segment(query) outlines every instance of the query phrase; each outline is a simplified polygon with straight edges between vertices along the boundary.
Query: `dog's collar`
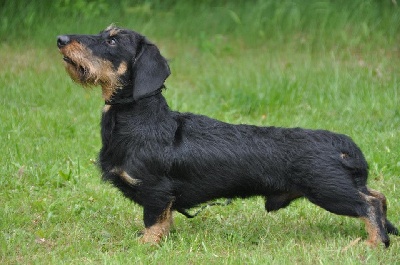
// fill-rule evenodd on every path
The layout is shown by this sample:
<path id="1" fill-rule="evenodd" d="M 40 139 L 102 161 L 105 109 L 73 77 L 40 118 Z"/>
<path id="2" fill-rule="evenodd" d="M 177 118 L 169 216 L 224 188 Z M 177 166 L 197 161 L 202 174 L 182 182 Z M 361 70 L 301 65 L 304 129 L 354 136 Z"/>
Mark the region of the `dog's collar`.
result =
<path id="1" fill-rule="evenodd" d="M 122 105 L 131 104 L 139 101 L 143 99 L 151 97 L 161 93 L 162 91 L 165 87 L 163 84 L 160 88 L 150 93 L 144 95 L 136 99 L 133 96 L 133 92 L 131 88 L 123 88 L 117 89 L 118 92 L 113 95 L 110 99 L 105 101 L 106 106 L 107 105 Z"/>

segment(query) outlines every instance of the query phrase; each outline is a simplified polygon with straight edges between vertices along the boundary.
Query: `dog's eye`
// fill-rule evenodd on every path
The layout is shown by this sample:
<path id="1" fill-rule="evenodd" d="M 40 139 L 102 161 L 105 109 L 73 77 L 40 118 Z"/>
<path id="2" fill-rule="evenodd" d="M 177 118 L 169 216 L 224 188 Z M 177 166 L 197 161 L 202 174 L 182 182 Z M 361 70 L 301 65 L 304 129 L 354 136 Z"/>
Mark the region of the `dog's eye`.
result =
<path id="1" fill-rule="evenodd" d="M 107 39 L 107 41 L 106 41 L 108 45 L 113 46 L 115 46 L 117 44 L 117 40 L 114 38 L 109 38 L 111 39 Z"/>

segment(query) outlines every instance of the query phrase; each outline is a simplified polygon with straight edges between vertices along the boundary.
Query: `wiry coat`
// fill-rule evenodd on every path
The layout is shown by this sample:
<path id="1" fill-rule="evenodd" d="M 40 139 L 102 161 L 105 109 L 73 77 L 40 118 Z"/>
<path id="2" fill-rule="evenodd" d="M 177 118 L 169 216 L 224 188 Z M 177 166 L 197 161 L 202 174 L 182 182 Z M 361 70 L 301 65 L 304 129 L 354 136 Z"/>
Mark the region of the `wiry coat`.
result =
<path id="1" fill-rule="evenodd" d="M 145 234 L 143 238 L 144 242 L 158 242 L 168 231 L 172 218 L 171 211 L 176 210 L 185 214 L 187 209 L 202 203 L 218 198 L 248 197 L 258 195 L 266 198 L 266 210 L 271 211 L 287 206 L 292 200 L 303 197 L 333 213 L 360 218 L 365 221 L 369 235 L 369 243 L 374 246 L 380 241 L 389 246 L 389 239 L 387 232 L 398 235 L 398 230 L 386 219 L 386 199 L 382 194 L 367 187 L 368 167 L 362 152 L 349 137 L 323 130 L 309 130 L 298 128 L 259 127 L 248 125 L 232 125 L 205 116 L 171 111 L 162 94 L 163 83 L 170 73 L 168 65 L 155 46 L 136 32 L 114 28 L 110 28 L 98 35 L 68 35 L 59 37 L 58 44 L 72 78 L 85 85 L 92 83 L 93 74 L 97 80 L 109 80 L 113 81 L 100 83 L 106 103 L 101 122 L 102 147 L 99 157 L 99 163 L 104 179 L 111 182 L 126 196 L 144 207 Z M 90 69 L 90 61 L 103 61 L 106 77 L 95 75 L 96 69 Z M 114 87 L 108 83 L 117 83 L 122 85 Z M 113 79 L 117 74 L 118 80 Z"/>
<path id="2" fill-rule="evenodd" d="M 247 125 L 231 125 L 204 116 L 171 112 L 163 96 L 159 95 L 141 100 L 133 105 L 113 107 L 103 115 L 102 122 L 103 147 L 100 153 L 100 164 L 105 178 L 114 182 L 126 195 L 142 205 L 147 203 L 159 205 L 173 201 L 173 209 L 187 209 L 207 201 L 222 197 L 247 197 L 256 195 L 271 196 L 289 193 L 314 195 L 316 200 L 339 192 L 353 201 L 351 189 L 364 187 L 367 179 L 367 164 L 358 147 L 346 136 L 323 131 L 269 127 L 259 127 Z M 112 172 L 114 168 L 124 169 L 129 175 L 140 181 L 140 185 L 133 187 L 126 186 L 119 176 Z M 321 191 L 321 187 L 327 187 L 326 192 Z M 335 195 L 332 207 L 338 199 Z M 357 216 L 355 212 L 349 215 Z"/>

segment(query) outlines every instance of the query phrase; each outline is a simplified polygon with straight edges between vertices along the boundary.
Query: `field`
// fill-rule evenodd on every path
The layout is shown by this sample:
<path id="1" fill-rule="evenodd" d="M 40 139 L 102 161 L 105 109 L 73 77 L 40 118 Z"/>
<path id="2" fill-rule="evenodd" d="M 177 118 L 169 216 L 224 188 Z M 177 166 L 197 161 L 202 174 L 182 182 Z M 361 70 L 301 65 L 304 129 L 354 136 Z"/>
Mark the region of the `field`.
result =
<path id="1" fill-rule="evenodd" d="M 141 32 L 157 44 L 170 62 L 172 74 L 167 81 L 165 95 L 172 109 L 203 114 L 231 123 L 246 123 L 264 126 L 302 127 L 329 130 L 350 135 L 364 152 L 370 167 L 369 186 L 384 193 L 388 199 L 388 217 L 400 228 L 400 45 L 400 10 L 395 1 L 385 0 L 327 1 L 292 0 L 274 1 L 147 1 L 142 3 L 77 0 L 43 1 L 36 0 L 25 3 L 21 1 L 6 1 L 0 4 L 0 141 L 2 149 L 0 166 L 0 264 L 197 264 L 398 264 L 400 259 L 400 237 L 391 236 L 391 248 L 368 248 L 363 242 L 367 236 L 361 220 L 333 215 L 303 199 L 276 213 L 265 213 L 262 198 L 238 199 L 228 206 L 209 207 L 192 220 L 175 213 L 175 226 L 168 238 L 158 247 L 138 244 L 138 233 L 143 229 L 141 208 L 125 199 L 116 189 L 100 181 L 100 173 L 95 164 L 100 147 L 99 122 L 103 103 L 99 88 L 84 89 L 71 81 L 63 68 L 62 57 L 56 48 L 56 35 L 69 33 L 94 34 L 112 23 Z"/>

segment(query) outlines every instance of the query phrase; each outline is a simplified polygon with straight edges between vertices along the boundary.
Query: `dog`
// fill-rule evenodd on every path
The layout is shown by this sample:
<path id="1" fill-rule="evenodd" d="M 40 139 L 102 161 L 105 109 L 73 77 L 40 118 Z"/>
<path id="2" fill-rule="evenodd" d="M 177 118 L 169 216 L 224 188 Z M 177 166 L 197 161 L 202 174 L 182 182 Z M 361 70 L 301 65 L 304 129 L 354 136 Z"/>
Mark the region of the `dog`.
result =
<path id="1" fill-rule="evenodd" d="M 363 154 L 356 144 L 347 136 L 324 130 L 311 130 L 299 128 L 261 127 L 249 125 L 232 125 L 205 116 L 171 111 L 162 93 L 165 81 L 170 74 L 168 63 L 157 47 L 144 36 L 131 30 L 110 26 L 96 35 L 60 35 L 57 39 L 57 45 L 62 55 L 67 72 L 74 81 L 84 86 L 101 86 L 105 105 L 102 112 L 101 125 L 102 146 L 98 161 L 104 180 L 110 182 L 122 192 L 125 196 L 143 207 L 143 217 L 145 229 L 141 238 L 143 243 L 158 244 L 168 233 L 173 220 L 172 212 L 177 211 L 186 215 L 188 209 L 218 198 L 244 198 L 262 195 L 265 199 L 265 208 L 268 212 L 278 210 L 287 206 L 294 200 L 303 197 L 332 213 L 359 218 L 365 223 L 368 235 L 367 244 L 373 246 L 383 243 L 387 248 L 391 242 L 387 233 L 399 235 L 399 230 L 386 218 L 387 206 L 385 195 L 366 186 L 368 174 L 368 166 Z"/>

